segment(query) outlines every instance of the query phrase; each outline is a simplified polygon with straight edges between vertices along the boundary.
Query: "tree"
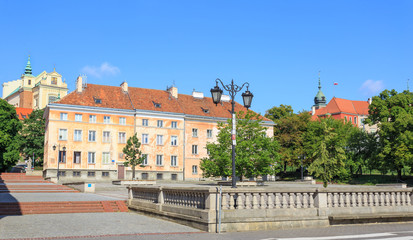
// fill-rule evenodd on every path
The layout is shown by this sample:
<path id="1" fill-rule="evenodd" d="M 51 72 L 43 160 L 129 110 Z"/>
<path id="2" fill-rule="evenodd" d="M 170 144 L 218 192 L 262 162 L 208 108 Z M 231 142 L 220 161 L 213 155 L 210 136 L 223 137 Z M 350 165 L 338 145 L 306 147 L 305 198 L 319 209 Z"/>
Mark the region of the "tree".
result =
<path id="1" fill-rule="evenodd" d="M 378 128 L 378 152 L 377 156 L 380 162 L 381 169 L 397 171 L 399 180 L 402 178 L 402 169 L 406 166 L 413 166 L 413 110 L 412 106 L 413 102 L 413 94 L 407 90 L 399 94 L 394 89 L 390 91 L 386 89 L 377 96 L 373 97 L 372 103 L 369 107 L 369 116 L 366 122 L 370 124 L 377 124 Z"/>
<path id="2" fill-rule="evenodd" d="M 43 118 L 44 110 L 34 110 L 29 116 L 28 118 L 24 119 L 21 131 L 17 138 L 18 144 L 22 155 L 26 158 L 34 156 L 38 163 L 42 163 L 43 161 L 44 146 L 45 124 L 45 119 Z"/>
<path id="3" fill-rule="evenodd" d="M 304 155 L 303 142 L 303 136 L 307 129 L 307 125 L 311 119 L 311 115 L 307 112 L 304 112 L 299 114 L 292 114 L 278 119 L 277 123 L 274 127 L 274 137 L 280 145 L 281 162 L 283 162 L 284 170 L 285 172 L 287 165 L 293 166 L 294 165 L 298 165 L 298 159 Z"/>
<path id="4" fill-rule="evenodd" d="M 129 138 L 126 145 L 123 149 L 123 153 L 125 154 L 125 160 L 124 164 L 127 168 L 130 165 L 132 169 L 132 179 L 135 179 L 135 170 L 136 166 L 140 165 L 141 167 L 145 167 L 142 164 L 145 159 L 145 158 L 142 154 L 141 150 L 139 149 L 141 145 L 141 144 L 138 139 L 136 134 Z"/>
<path id="5" fill-rule="evenodd" d="M 363 174 L 363 165 L 371 169 L 376 169 L 380 168 L 377 162 L 377 151 L 378 147 L 377 142 L 377 137 L 375 133 L 369 133 L 363 130 L 364 129 L 355 128 L 353 132 L 350 135 L 346 149 L 347 158 L 346 167 L 350 168 L 350 172 L 352 175 L 354 170 L 361 175 Z"/>
<path id="6" fill-rule="evenodd" d="M 326 118 L 319 121 L 313 121 L 308 124 L 308 129 L 304 137 L 305 139 L 304 144 L 306 155 L 311 163 L 308 168 L 309 172 L 322 180 L 325 188 L 329 182 L 334 178 L 344 179 L 350 175 L 345 168 L 346 155 L 345 150 L 348 140 L 348 133 L 352 132 L 354 128 L 351 123 L 345 123 L 341 120 L 337 120 L 330 118 Z"/>
<path id="7" fill-rule="evenodd" d="M 4 171 L 16 164 L 20 158 L 18 145 L 16 141 L 16 136 L 21 128 L 21 123 L 18 118 L 16 112 L 15 108 L 4 100 L 0 98 L 0 171 Z"/>
<path id="8" fill-rule="evenodd" d="M 264 116 L 276 122 L 280 119 L 286 117 L 293 115 L 293 110 L 291 106 L 289 105 L 285 105 L 282 104 L 278 107 L 274 106 L 274 107 L 266 111 L 266 113 Z"/>
<path id="9" fill-rule="evenodd" d="M 278 143 L 272 138 L 266 136 L 266 128 L 261 125 L 262 121 L 258 115 L 249 110 L 246 114 L 242 112 L 237 113 L 237 128 L 236 163 L 236 175 L 241 178 L 246 177 L 260 176 L 270 174 L 275 174 L 277 163 L 279 156 L 277 152 L 278 148 Z M 209 157 L 202 159 L 200 166 L 205 177 L 216 176 L 230 176 L 232 173 L 232 142 L 231 137 L 232 119 L 229 119 L 226 124 L 222 123 L 218 124 L 219 133 L 216 143 L 207 143 L 207 149 L 209 153 Z"/>

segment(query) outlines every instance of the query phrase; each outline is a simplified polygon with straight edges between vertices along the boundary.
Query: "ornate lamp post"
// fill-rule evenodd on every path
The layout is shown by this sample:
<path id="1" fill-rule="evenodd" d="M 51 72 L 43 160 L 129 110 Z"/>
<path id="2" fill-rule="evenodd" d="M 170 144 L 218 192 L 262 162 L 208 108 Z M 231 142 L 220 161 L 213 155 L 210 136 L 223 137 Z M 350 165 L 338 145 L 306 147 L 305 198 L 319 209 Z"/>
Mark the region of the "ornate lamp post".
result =
<path id="1" fill-rule="evenodd" d="M 235 97 L 237 93 L 241 91 L 244 86 L 246 85 L 247 90 L 242 94 L 244 105 L 248 110 L 251 105 L 253 94 L 248 90 L 249 86 L 249 82 L 245 82 L 242 86 L 235 85 L 232 78 L 231 84 L 225 85 L 218 77 L 216 80 L 216 86 L 210 90 L 212 95 L 213 102 L 217 105 L 221 100 L 222 93 L 223 91 L 219 88 L 218 83 L 220 82 L 224 90 L 228 91 L 231 97 L 232 111 L 231 109 L 232 119 L 232 133 L 231 131 L 232 139 L 232 188 L 236 188 L 235 162 L 235 157 L 236 135 L 236 128 L 235 103 Z"/>
<path id="2" fill-rule="evenodd" d="M 59 181 L 59 175 L 60 177 L 59 170 L 61 160 L 63 157 L 64 155 L 65 157 L 66 148 L 64 145 L 62 149 L 63 150 L 62 153 L 63 153 L 61 156 L 60 149 L 60 144 L 57 145 L 59 146 L 54 145 L 53 148 L 54 152 L 55 151 L 57 146 L 58 148 L 58 161 L 57 176 L 57 181 Z"/>

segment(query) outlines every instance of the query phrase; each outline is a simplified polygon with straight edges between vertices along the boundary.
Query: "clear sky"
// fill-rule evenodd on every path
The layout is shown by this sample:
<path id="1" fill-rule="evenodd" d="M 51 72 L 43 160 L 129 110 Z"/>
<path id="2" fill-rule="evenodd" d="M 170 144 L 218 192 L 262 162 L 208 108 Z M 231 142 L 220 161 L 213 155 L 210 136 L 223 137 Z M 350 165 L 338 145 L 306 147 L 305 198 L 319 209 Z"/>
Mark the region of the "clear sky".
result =
<path id="1" fill-rule="evenodd" d="M 76 78 L 80 74 L 87 74 L 89 83 L 119 86 L 125 79 L 129 86 L 164 90 L 174 83 L 180 93 L 190 94 L 194 89 L 210 96 L 209 90 L 214 86 L 216 77 L 228 83 L 233 79 L 238 85 L 248 81 L 254 96 L 251 109 L 264 114 L 270 107 L 282 104 L 291 105 L 296 112 L 305 109 L 310 111 L 318 84 L 318 72 L 321 71 L 322 90 L 329 101 L 334 96 L 354 100 L 364 100 L 386 88 L 401 91 L 407 89 L 407 79 L 412 79 L 410 86 L 413 87 L 413 1 L 391 0 L 386 1 L 350 0 L 342 1 L 276 0 L 264 1 L 221 0 L 107 1 L 24 1 L 0 0 L 0 83 L 17 79 L 24 71 L 28 55 L 31 55 L 33 74 L 37 75 L 44 70 L 50 72 L 54 67 L 66 80 L 70 91 L 74 91 Z M 236 100 L 242 102 L 239 92 Z M 339 84 L 333 87 L 334 81 Z"/>

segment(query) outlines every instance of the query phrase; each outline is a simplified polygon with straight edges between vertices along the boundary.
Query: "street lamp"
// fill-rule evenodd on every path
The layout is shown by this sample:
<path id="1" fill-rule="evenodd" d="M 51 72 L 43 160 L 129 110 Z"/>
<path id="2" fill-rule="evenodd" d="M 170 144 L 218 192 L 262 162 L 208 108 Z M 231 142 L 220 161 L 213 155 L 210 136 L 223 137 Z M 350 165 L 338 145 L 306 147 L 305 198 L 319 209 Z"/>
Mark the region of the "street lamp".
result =
<path id="1" fill-rule="evenodd" d="M 236 188 L 235 162 L 235 155 L 236 135 L 236 131 L 235 106 L 235 97 L 237 93 L 241 91 L 244 86 L 246 85 L 247 90 L 242 94 L 244 105 L 248 110 L 251 105 L 253 94 L 248 90 L 249 86 L 249 82 L 245 82 L 242 86 L 235 85 L 232 78 L 231 84 L 225 85 L 223 83 L 218 77 L 216 80 L 216 86 L 210 90 L 211 92 L 213 103 L 217 104 L 221 102 L 222 90 L 218 85 L 219 81 L 220 82 L 224 90 L 228 91 L 231 97 L 232 108 L 231 112 L 232 116 L 232 133 L 231 131 L 232 139 L 232 188 Z"/>
<path id="2" fill-rule="evenodd" d="M 57 181 L 59 181 L 59 176 L 60 176 L 59 172 L 60 162 L 63 157 L 64 155 L 65 157 L 66 148 L 64 145 L 62 149 L 63 156 L 61 156 L 60 149 L 60 144 L 57 145 L 59 146 L 54 145 L 53 148 L 54 152 L 55 151 L 57 146 L 58 148 L 58 161 L 57 176 Z"/>

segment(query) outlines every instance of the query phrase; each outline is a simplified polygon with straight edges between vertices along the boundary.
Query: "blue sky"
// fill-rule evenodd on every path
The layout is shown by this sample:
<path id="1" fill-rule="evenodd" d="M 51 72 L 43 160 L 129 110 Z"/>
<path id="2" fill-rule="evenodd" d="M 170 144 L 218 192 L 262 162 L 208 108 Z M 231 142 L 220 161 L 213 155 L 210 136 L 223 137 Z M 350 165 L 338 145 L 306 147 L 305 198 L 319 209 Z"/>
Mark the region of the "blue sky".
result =
<path id="1" fill-rule="evenodd" d="M 310 110 L 317 92 L 318 72 L 321 71 L 322 90 L 329 101 L 334 96 L 354 100 L 364 100 L 386 88 L 401 91 L 406 88 L 408 78 L 413 79 L 413 1 L 374 0 L 318 1 L 299 0 L 283 1 L 241 1 L 202 1 L 168 1 L 21 1 L 1 0 L 0 8 L 0 83 L 15 80 L 23 73 L 27 58 L 30 53 L 34 75 L 55 68 L 65 78 L 70 90 L 74 91 L 75 79 L 80 74 L 87 74 L 89 83 L 119 86 L 125 79 L 130 86 L 163 90 L 174 83 L 178 88 L 179 93 L 190 94 L 194 89 L 210 96 L 209 90 L 214 86 L 216 77 L 228 83 L 233 79 L 238 84 L 250 82 L 250 91 L 254 94 L 252 109 L 263 114 L 270 108 L 282 104 L 291 105 L 296 112 L 304 109 Z M 236 100 L 242 102 L 240 93 Z M 333 88 L 333 82 L 339 83 Z"/>

